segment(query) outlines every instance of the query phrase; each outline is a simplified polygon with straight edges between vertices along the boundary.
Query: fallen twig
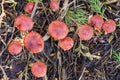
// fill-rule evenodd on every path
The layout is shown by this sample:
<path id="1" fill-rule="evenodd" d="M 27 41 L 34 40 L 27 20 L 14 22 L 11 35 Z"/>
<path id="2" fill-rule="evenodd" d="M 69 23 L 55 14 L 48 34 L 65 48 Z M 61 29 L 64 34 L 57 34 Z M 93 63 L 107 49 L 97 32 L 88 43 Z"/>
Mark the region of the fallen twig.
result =
<path id="1" fill-rule="evenodd" d="M 119 0 L 110 0 L 112 1 L 103 2 L 103 5 L 110 4 L 117 2 Z"/>
<path id="2" fill-rule="evenodd" d="M 32 12 L 31 17 L 32 19 L 34 17 L 37 7 L 39 1 L 37 0 L 36 0 L 35 5 Z"/>
<path id="3" fill-rule="evenodd" d="M 0 64 L 0 68 L 2 71 L 3 75 L 3 79 L 1 80 L 8 80 L 8 78 L 2 66 Z"/>
<path id="4" fill-rule="evenodd" d="M 1 25 L 4 15 L 5 17 L 4 9 L 4 5 L 3 7 L 4 1 L 5 0 L 2 0 L 1 6 L 2 8 L 2 12 L 0 16 L 0 27 L 1 29 Z"/>

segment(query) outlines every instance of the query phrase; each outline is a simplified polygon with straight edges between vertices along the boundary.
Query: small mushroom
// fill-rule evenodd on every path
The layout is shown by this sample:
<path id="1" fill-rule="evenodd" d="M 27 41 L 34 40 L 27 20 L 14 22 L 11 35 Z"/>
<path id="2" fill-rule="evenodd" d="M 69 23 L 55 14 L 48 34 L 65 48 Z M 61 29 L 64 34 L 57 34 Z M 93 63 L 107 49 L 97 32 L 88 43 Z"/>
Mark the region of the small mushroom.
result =
<path id="1" fill-rule="evenodd" d="M 28 2 L 25 7 L 24 9 L 25 11 L 26 12 L 30 14 L 32 13 L 34 6 L 35 5 L 34 2 Z"/>
<path id="2" fill-rule="evenodd" d="M 78 36 L 79 36 L 81 40 L 90 40 L 92 37 L 94 33 L 93 32 L 92 26 L 91 28 L 89 25 L 83 25 L 79 27 L 78 32 Z"/>
<path id="3" fill-rule="evenodd" d="M 24 44 L 27 49 L 32 53 L 37 53 L 43 51 L 44 47 L 44 42 L 42 37 L 39 33 L 35 32 L 31 32 L 27 34 L 26 34 L 24 38 Z"/>
<path id="4" fill-rule="evenodd" d="M 13 55 L 15 55 L 19 54 L 22 50 L 22 46 L 20 42 L 14 40 L 14 41 L 11 42 L 8 46 L 8 52 Z"/>
<path id="5" fill-rule="evenodd" d="M 100 30 L 103 25 L 104 21 L 102 17 L 99 15 L 95 15 L 91 17 L 90 20 L 90 21 L 93 27 L 94 25 L 95 29 Z"/>
<path id="6" fill-rule="evenodd" d="M 33 23 L 32 19 L 28 16 L 24 15 L 21 15 L 17 17 L 14 22 L 15 27 L 22 32 L 25 32 L 32 29 L 33 27 Z"/>
<path id="7" fill-rule="evenodd" d="M 68 28 L 66 24 L 60 21 L 56 20 L 54 21 L 49 24 L 48 31 L 50 35 L 55 39 L 53 40 L 58 40 L 63 39 L 67 36 L 68 32 Z"/>
<path id="8" fill-rule="evenodd" d="M 64 51 L 69 50 L 73 47 L 74 42 L 72 38 L 68 37 L 64 37 L 66 38 L 60 40 L 59 43 L 60 46 Z"/>
<path id="9" fill-rule="evenodd" d="M 32 64 L 31 69 L 32 73 L 34 76 L 39 78 L 40 77 L 44 77 L 45 76 L 47 71 L 47 67 L 44 63 L 40 62 L 36 62 Z"/>
<path id="10" fill-rule="evenodd" d="M 105 21 L 102 28 L 105 32 L 106 33 L 111 33 L 115 31 L 116 29 L 116 25 L 115 21 L 112 20 L 112 19 L 108 19 L 110 20 Z"/>
<path id="11" fill-rule="evenodd" d="M 59 2 L 56 0 L 51 0 L 50 5 L 50 7 L 54 12 L 59 9 Z"/>

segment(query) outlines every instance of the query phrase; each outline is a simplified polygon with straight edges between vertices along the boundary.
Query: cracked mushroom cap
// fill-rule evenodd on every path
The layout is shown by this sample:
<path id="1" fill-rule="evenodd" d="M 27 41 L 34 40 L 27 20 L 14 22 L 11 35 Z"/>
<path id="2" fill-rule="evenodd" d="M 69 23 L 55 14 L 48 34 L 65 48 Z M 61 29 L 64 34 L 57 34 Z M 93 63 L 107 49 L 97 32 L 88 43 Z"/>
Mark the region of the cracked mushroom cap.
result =
<path id="1" fill-rule="evenodd" d="M 91 17 L 90 21 L 92 25 L 93 26 L 97 29 L 100 30 L 103 25 L 104 21 L 102 17 L 99 15 L 95 15 Z"/>
<path id="2" fill-rule="evenodd" d="M 54 21 L 49 24 L 48 31 L 52 38 L 54 38 L 54 40 L 58 40 L 63 39 L 67 36 L 68 32 L 68 28 L 66 24 L 60 21 L 56 20 Z"/>
<path id="3" fill-rule="evenodd" d="M 32 13 L 34 6 L 35 5 L 34 2 L 28 2 L 25 7 L 24 9 L 25 11 L 26 12 L 30 14 Z"/>
<path id="4" fill-rule="evenodd" d="M 36 62 L 32 64 L 31 69 L 32 73 L 34 76 L 39 78 L 40 77 L 44 77 L 45 76 L 47 71 L 47 67 L 44 63 L 40 62 Z"/>
<path id="5" fill-rule="evenodd" d="M 64 51 L 69 50 L 73 47 L 74 42 L 72 38 L 68 37 L 64 37 L 66 38 L 60 40 L 59 43 L 60 46 Z"/>
<path id="6" fill-rule="evenodd" d="M 110 33 L 115 31 L 116 29 L 116 24 L 114 20 L 108 19 L 110 20 L 105 21 L 102 28 L 103 28 L 103 29 L 106 33 Z"/>
<path id="7" fill-rule="evenodd" d="M 21 15 L 17 17 L 14 22 L 14 26 L 19 30 L 22 32 L 25 32 L 31 30 L 33 27 L 33 23 L 32 19 L 28 16 L 24 15 Z"/>
<path id="8" fill-rule="evenodd" d="M 79 36 L 81 40 L 90 40 L 92 37 L 94 33 L 93 32 L 92 26 L 91 28 L 89 25 L 83 25 L 79 27 L 78 32 L 78 36 Z"/>
<path id="9" fill-rule="evenodd" d="M 22 46 L 20 42 L 14 40 L 14 41 L 11 42 L 8 46 L 8 50 L 10 54 L 15 55 L 19 54 L 22 50 Z"/>
<path id="10" fill-rule="evenodd" d="M 32 52 L 33 53 L 37 53 L 43 51 L 44 47 L 44 41 L 42 37 L 39 33 L 35 32 L 31 32 L 27 34 L 26 34 L 24 38 L 24 44 L 28 51 Z"/>

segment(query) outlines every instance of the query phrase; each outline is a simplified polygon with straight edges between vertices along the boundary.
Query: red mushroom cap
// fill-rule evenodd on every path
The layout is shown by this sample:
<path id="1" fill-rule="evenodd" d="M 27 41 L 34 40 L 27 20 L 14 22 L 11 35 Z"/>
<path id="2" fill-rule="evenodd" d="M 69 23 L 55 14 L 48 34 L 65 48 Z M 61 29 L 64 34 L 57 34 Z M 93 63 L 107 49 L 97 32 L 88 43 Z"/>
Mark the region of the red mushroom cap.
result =
<path id="1" fill-rule="evenodd" d="M 14 22 L 15 27 L 22 32 L 25 32 L 32 29 L 33 27 L 33 23 L 32 19 L 28 16 L 24 15 L 21 15 L 17 17 Z"/>
<path id="2" fill-rule="evenodd" d="M 83 26 L 79 27 L 78 32 L 78 34 L 81 40 L 87 40 L 91 39 L 94 33 L 93 32 L 92 26 L 91 28 L 89 25 L 81 25 Z"/>
<path id="3" fill-rule="evenodd" d="M 64 51 L 69 50 L 73 47 L 74 42 L 72 38 L 68 37 L 64 37 L 66 38 L 60 40 L 59 43 L 60 46 Z"/>
<path id="4" fill-rule="evenodd" d="M 106 33 L 110 33 L 115 31 L 116 29 L 116 25 L 115 21 L 114 21 L 110 19 L 106 21 L 105 21 L 102 28 L 103 28 L 103 29 Z"/>
<path id="5" fill-rule="evenodd" d="M 54 12 L 59 9 L 59 2 L 56 0 L 51 0 L 50 5 L 50 7 Z"/>
<path id="6" fill-rule="evenodd" d="M 35 32 L 32 32 L 28 33 L 26 36 L 25 34 L 24 40 L 24 44 L 25 46 L 30 52 L 35 53 L 41 52 L 44 48 L 44 42 L 41 35 L 39 33 Z"/>
<path id="7" fill-rule="evenodd" d="M 98 30 L 100 30 L 103 25 L 104 21 L 103 18 L 99 15 L 95 15 L 91 17 L 90 21 L 92 25 L 93 26 Z"/>
<path id="8" fill-rule="evenodd" d="M 14 55 L 19 54 L 22 50 L 22 46 L 20 42 L 16 41 L 12 41 L 8 46 L 8 50 L 10 54 Z"/>
<path id="9" fill-rule="evenodd" d="M 34 76 L 39 78 L 40 77 L 44 77 L 45 76 L 47 71 L 47 67 L 44 63 L 40 62 L 36 62 L 32 64 L 31 69 L 32 73 Z"/>
<path id="10" fill-rule="evenodd" d="M 31 2 L 27 3 L 24 9 L 25 11 L 26 12 L 30 14 L 32 13 L 34 6 L 35 5 L 34 2 Z"/>
<path id="11" fill-rule="evenodd" d="M 67 36 L 68 32 L 68 28 L 66 24 L 60 21 L 56 20 L 57 21 L 53 21 L 53 22 L 49 24 L 48 31 L 50 35 L 55 39 L 53 40 L 58 40 L 63 39 Z"/>

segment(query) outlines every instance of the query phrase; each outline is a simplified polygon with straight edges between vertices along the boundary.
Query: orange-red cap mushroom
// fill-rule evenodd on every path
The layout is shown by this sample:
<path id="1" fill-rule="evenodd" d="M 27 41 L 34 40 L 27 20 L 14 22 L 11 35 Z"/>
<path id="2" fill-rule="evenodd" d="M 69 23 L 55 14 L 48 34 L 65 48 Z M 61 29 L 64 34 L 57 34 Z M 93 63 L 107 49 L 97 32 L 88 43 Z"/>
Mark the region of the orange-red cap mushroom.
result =
<path id="1" fill-rule="evenodd" d="M 19 54 L 22 50 L 22 46 L 20 42 L 14 40 L 14 41 L 11 42 L 8 46 L 8 50 L 10 54 L 15 55 Z"/>
<path id="2" fill-rule="evenodd" d="M 45 76 L 47 71 L 47 67 L 44 63 L 40 62 L 36 62 L 32 64 L 31 69 L 32 73 L 34 76 L 39 78 L 40 77 L 44 77 Z"/>
<path id="3" fill-rule="evenodd" d="M 32 19 L 28 16 L 24 15 L 21 15 L 17 17 L 14 22 L 15 27 L 22 32 L 25 32 L 32 29 L 33 27 L 33 23 Z"/>
<path id="4" fill-rule="evenodd" d="M 103 29 L 106 33 L 110 33 L 115 31 L 116 29 L 116 25 L 115 21 L 114 21 L 110 19 L 106 21 L 105 21 L 102 28 L 103 28 Z"/>
<path id="5" fill-rule="evenodd" d="M 79 36 L 81 40 L 87 40 L 91 39 L 94 33 L 93 32 L 92 26 L 91 28 L 89 25 L 83 25 L 79 27 L 78 32 L 78 36 Z"/>
<path id="6" fill-rule="evenodd" d="M 39 33 L 35 32 L 31 32 L 27 34 L 26 34 L 24 38 L 24 44 L 27 49 L 32 53 L 36 53 L 41 52 L 44 48 L 44 41 L 42 37 Z"/>
<path id="7" fill-rule="evenodd" d="M 93 27 L 94 25 L 95 29 L 100 30 L 103 25 L 104 21 L 102 17 L 99 15 L 95 15 L 91 17 L 90 20 L 90 21 Z"/>
<path id="8" fill-rule="evenodd" d="M 55 39 L 53 40 L 58 40 L 63 39 L 67 36 L 68 32 L 68 28 L 66 24 L 60 21 L 56 20 L 57 21 L 54 21 L 49 24 L 48 31 L 50 35 Z"/>
<path id="9" fill-rule="evenodd" d="M 66 38 L 60 40 L 59 43 L 60 46 L 64 51 L 69 50 L 73 47 L 74 42 L 72 38 L 68 37 L 64 37 Z"/>
<path id="10" fill-rule="evenodd" d="M 26 12 L 30 14 L 32 13 L 34 6 L 35 5 L 34 2 L 28 2 L 25 7 L 24 9 L 25 11 Z"/>
<path id="11" fill-rule="evenodd" d="M 50 5 L 50 7 L 54 12 L 59 9 L 59 2 L 56 0 L 51 0 Z"/>

